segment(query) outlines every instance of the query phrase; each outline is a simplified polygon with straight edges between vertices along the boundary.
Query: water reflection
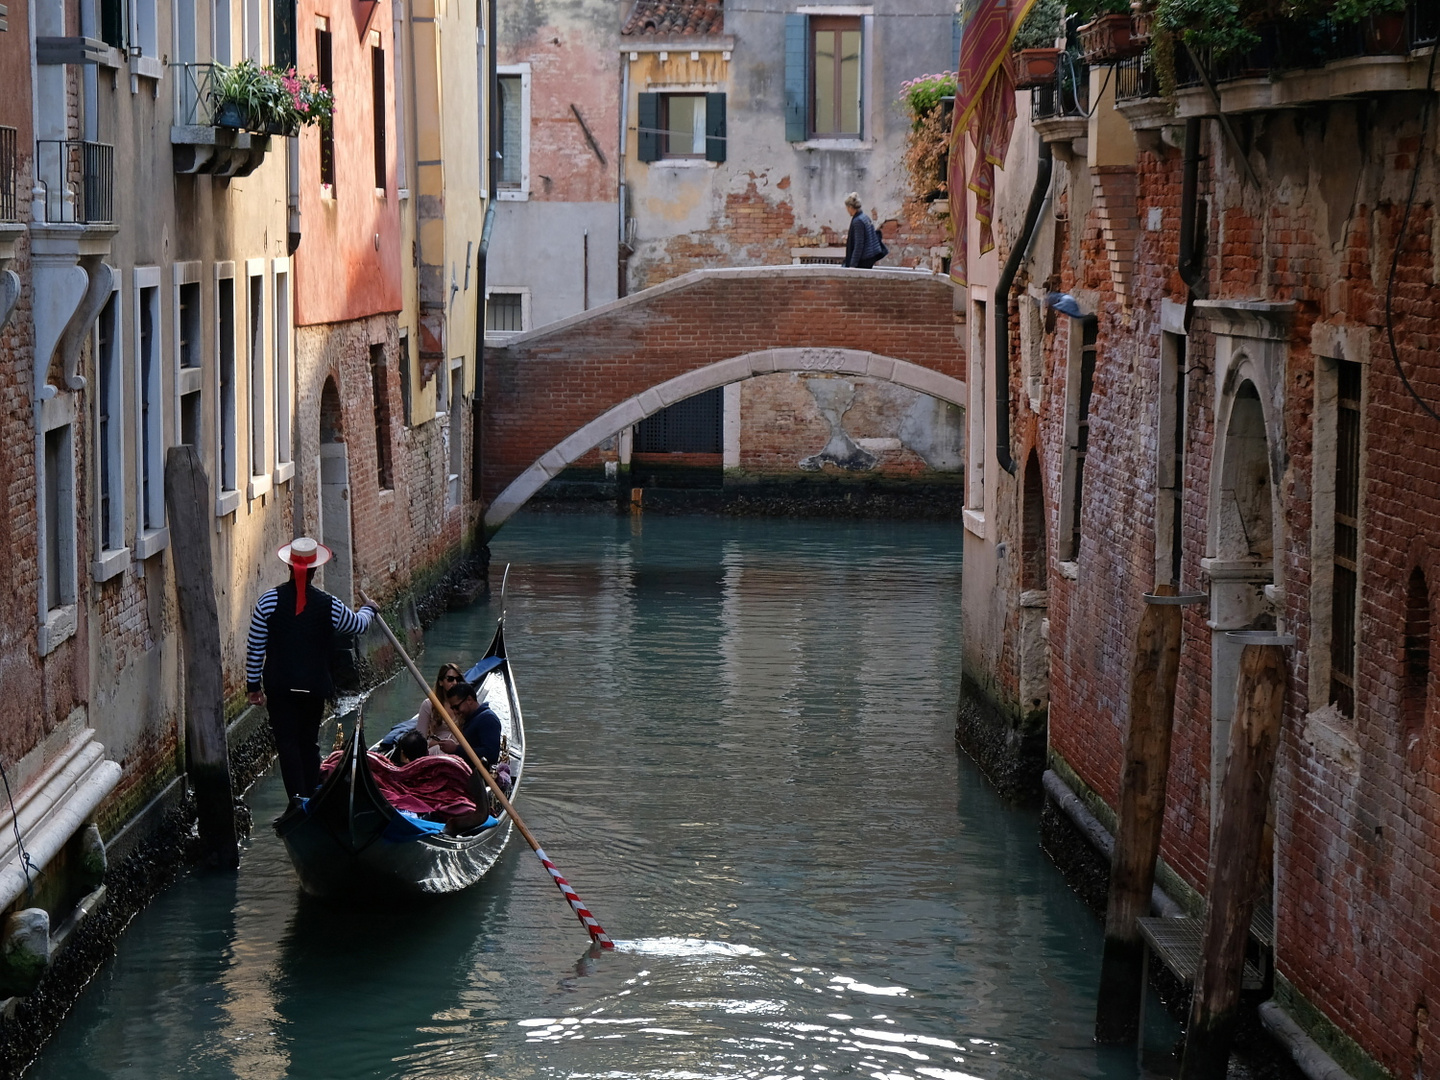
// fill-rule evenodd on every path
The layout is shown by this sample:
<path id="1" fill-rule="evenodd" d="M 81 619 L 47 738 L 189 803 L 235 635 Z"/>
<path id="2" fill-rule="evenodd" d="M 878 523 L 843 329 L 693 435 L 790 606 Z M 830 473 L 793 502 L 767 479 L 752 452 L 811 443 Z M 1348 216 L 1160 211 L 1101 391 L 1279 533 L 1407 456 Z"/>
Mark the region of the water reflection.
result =
<path id="1" fill-rule="evenodd" d="M 951 526 L 608 519 L 520 517 L 494 543 L 496 564 L 512 561 L 507 635 L 527 716 L 530 753 L 520 811 L 619 947 L 593 953 L 571 911 L 518 836 L 487 880 L 454 898 L 396 908 L 314 904 L 299 895 L 284 849 L 263 824 L 246 850 L 238 877 L 191 876 L 135 919 L 114 962 L 87 993 L 34 1073 L 37 1077 L 812 1077 L 824 1075 L 990 1080 L 1135 1077 L 1132 1052 L 1095 1049 L 1089 1038 L 1101 932 L 1038 849 L 1036 816 L 1002 805 L 952 743 L 959 651 L 959 537 Z M 484 609 L 445 618 L 430 631 L 424 666 L 479 656 L 497 613 Z M 397 681 L 370 697 L 371 726 L 413 711 L 419 692 Z M 267 781 L 249 795 L 258 823 L 283 809 L 279 784 Z"/>

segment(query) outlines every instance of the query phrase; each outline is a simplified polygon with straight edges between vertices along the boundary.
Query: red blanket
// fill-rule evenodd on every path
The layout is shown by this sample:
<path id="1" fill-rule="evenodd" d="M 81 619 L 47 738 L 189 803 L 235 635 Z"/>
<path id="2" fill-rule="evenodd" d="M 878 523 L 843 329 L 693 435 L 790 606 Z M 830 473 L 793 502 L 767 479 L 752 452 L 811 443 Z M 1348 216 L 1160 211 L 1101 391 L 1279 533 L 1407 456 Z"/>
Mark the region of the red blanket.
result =
<path id="1" fill-rule="evenodd" d="M 383 755 L 371 751 L 368 755 L 370 768 L 378 788 L 394 808 L 416 814 L 438 813 L 449 816 L 472 811 L 477 808 L 466 790 L 472 772 L 470 765 L 460 758 L 445 754 L 425 756 L 398 766 Z M 322 778 L 342 759 L 343 751 L 334 751 L 321 765 Z"/>

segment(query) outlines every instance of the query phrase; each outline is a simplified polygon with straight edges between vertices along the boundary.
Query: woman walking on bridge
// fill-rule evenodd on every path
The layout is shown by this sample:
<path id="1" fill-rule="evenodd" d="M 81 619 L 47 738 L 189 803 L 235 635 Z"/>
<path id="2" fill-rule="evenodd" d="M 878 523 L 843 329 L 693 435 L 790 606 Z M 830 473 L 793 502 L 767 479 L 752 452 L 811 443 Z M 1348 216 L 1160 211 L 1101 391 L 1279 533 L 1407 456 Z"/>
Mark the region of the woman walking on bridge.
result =
<path id="1" fill-rule="evenodd" d="M 870 218 L 862 211 L 859 193 L 851 192 L 845 198 L 845 205 L 851 217 L 847 238 L 846 252 L 842 266 L 868 269 L 889 254 L 888 250 Z"/>

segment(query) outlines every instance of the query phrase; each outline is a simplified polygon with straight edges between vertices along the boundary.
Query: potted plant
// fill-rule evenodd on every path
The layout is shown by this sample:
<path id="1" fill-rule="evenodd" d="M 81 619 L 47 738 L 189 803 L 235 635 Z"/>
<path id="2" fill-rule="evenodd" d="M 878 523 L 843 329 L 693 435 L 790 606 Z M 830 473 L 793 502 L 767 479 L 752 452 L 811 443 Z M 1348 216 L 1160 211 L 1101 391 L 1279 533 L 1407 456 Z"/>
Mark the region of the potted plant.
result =
<path id="1" fill-rule="evenodd" d="M 1053 84 L 1058 76 L 1061 49 L 1055 46 L 1056 37 L 1060 34 L 1064 8 L 1062 0 L 1036 0 L 1017 32 L 1012 44 L 1015 60 L 1015 84 L 1018 89 L 1031 88 Z"/>
<path id="2" fill-rule="evenodd" d="M 915 224 L 921 223 L 931 212 L 931 205 L 948 197 L 947 169 L 950 132 L 956 86 L 956 74 L 951 71 L 919 76 L 900 84 L 900 102 L 910 116 L 911 124 L 903 157 L 909 191 L 906 200 L 906 216 Z"/>
<path id="3" fill-rule="evenodd" d="M 1338 0 L 1329 15 L 1337 24 L 1358 23 L 1363 36 L 1365 52 L 1369 55 L 1402 55 L 1409 51 L 1406 30 L 1405 0 Z"/>
<path id="4" fill-rule="evenodd" d="M 1084 0 L 1073 8 L 1073 13 L 1085 20 L 1078 30 L 1081 50 L 1087 63 L 1105 63 L 1127 58 L 1143 51 L 1144 43 L 1135 39 L 1134 29 L 1129 0 Z"/>
<path id="5" fill-rule="evenodd" d="M 215 64 L 211 77 L 212 112 L 216 126 L 255 130 L 262 126 L 271 106 L 273 95 L 273 81 L 266 72 L 249 59 L 230 66 Z"/>

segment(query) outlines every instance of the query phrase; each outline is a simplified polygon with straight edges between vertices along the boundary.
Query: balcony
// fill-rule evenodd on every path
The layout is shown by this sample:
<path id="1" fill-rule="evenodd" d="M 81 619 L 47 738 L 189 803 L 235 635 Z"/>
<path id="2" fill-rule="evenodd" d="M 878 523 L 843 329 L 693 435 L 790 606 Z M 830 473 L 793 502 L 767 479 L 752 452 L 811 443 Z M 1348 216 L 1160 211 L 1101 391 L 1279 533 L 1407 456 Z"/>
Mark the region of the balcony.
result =
<path id="1" fill-rule="evenodd" d="M 39 140 L 36 144 L 35 169 L 39 194 L 35 206 L 37 220 L 51 224 L 108 225 L 114 222 L 113 145 L 77 140 Z"/>
<path id="2" fill-rule="evenodd" d="M 207 174 L 222 179 L 247 176 L 255 171 L 263 162 L 271 144 L 268 136 L 218 124 L 216 120 L 214 96 L 211 89 L 213 65 L 208 63 L 170 64 L 176 76 L 173 81 L 177 91 L 176 116 L 180 122 L 170 128 L 175 173 L 183 175 Z"/>
<path id="3" fill-rule="evenodd" d="M 1297 107 L 1334 99 L 1424 89 L 1427 83 L 1430 50 L 1440 38 L 1440 0 L 1411 0 L 1404 12 L 1372 16 L 1358 23 L 1339 23 L 1329 19 L 1296 20 L 1260 26 L 1260 41 L 1253 49 L 1217 59 L 1207 52 L 1176 49 L 1177 116 L 1214 115 L 1217 96 L 1221 112 L 1229 114 Z M 1205 86 L 1207 74 L 1214 92 Z"/>
<path id="4" fill-rule="evenodd" d="M 1054 83 L 1033 88 L 1031 92 L 1032 126 L 1046 143 L 1070 145 L 1086 136 L 1088 130 L 1089 108 L 1089 67 L 1071 51 L 1060 55 L 1058 76 Z"/>

